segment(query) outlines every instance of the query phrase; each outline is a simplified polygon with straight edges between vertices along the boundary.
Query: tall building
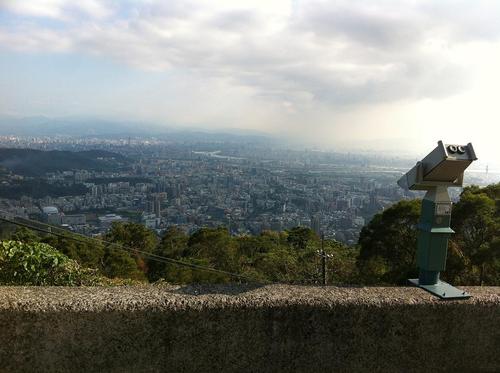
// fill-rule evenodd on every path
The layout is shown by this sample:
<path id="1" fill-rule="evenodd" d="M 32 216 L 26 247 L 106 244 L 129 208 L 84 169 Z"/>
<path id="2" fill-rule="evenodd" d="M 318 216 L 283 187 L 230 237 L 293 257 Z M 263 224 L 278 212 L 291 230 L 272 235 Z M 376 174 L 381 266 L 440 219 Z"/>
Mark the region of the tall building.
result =
<path id="1" fill-rule="evenodd" d="M 162 197 L 158 194 L 153 194 L 148 196 L 148 198 L 146 202 L 146 212 L 152 214 L 154 214 L 156 218 L 160 218 L 161 216 L 161 203 Z"/>
<path id="2" fill-rule="evenodd" d="M 160 218 L 161 216 L 161 200 L 159 196 L 157 195 L 154 196 L 153 205 L 153 212 L 157 218 Z"/>
<path id="3" fill-rule="evenodd" d="M 316 214 L 311 217 L 311 228 L 319 237 L 321 234 L 321 218 L 320 214 Z"/>

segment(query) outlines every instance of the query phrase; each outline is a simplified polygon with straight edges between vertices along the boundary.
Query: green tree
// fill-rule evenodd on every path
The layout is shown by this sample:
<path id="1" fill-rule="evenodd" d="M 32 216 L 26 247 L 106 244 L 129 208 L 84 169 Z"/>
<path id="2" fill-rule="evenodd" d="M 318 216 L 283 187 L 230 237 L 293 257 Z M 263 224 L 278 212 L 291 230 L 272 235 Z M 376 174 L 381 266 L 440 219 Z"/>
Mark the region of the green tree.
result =
<path id="1" fill-rule="evenodd" d="M 162 237 L 161 241 L 153 251 L 153 254 L 164 257 L 180 260 L 184 259 L 187 254 L 187 245 L 189 237 L 183 231 L 176 227 L 169 227 Z M 149 281 L 156 281 L 162 278 L 170 282 L 176 282 L 181 283 L 190 282 L 192 278 L 191 270 L 185 267 L 181 268 L 179 265 L 158 261 L 153 258 L 148 261 L 148 265 L 149 269 L 148 274 Z"/>
<path id="2" fill-rule="evenodd" d="M 257 236 L 249 235 L 237 236 L 236 241 L 238 246 L 237 250 L 238 272 L 248 277 L 262 282 L 273 281 L 278 281 L 279 278 L 285 278 L 287 276 L 277 270 L 273 270 L 273 266 L 269 264 L 269 256 L 275 256 L 276 251 L 283 250 L 290 251 L 287 241 L 287 233 L 283 232 L 270 231 L 266 230 Z"/>
<path id="3" fill-rule="evenodd" d="M 188 246 L 186 252 L 187 256 L 199 260 L 204 260 L 210 267 L 230 272 L 234 272 L 238 271 L 237 258 L 237 245 L 235 239 L 230 235 L 225 227 L 220 227 L 215 229 L 203 228 L 193 233 L 188 240 Z M 197 275 L 198 281 L 209 282 L 229 282 L 233 279 L 230 276 L 221 274 L 208 273 L 200 273 Z"/>
<path id="4" fill-rule="evenodd" d="M 262 278 L 272 282 L 280 282 L 291 283 L 296 282 L 301 276 L 299 275 L 300 269 L 298 259 L 298 255 L 288 247 L 284 245 L 280 245 L 272 248 L 269 252 L 258 255 L 253 264 L 253 265 L 257 272 L 262 274 Z"/>
<path id="5" fill-rule="evenodd" d="M 321 276 L 321 263 L 319 253 L 320 242 L 317 237 L 311 229 L 303 227 L 295 227 L 288 231 L 282 232 L 275 232 L 265 231 L 260 236 L 240 238 L 240 244 L 241 256 L 245 261 L 242 269 L 244 273 L 258 279 L 275 282 L 310 284 L 319 283 Z"/>
<path id="6" fill-rule="evenodd" d="M 129 277 L 135 279 L 145 279 L 148 270 L 146 261 L 139 251 L 150 253 L 155 249 L 158 240 L 154 232 L 144 226 L 145 225 L 129 222 L 124 223 L 113 223 L 111 229 L 105 236 L 105 240 L 118 245 L 106 247 L 104 260 L 106 275 L 113 277 Z M 134 260 L 138 271 L 134 269 L 131 263 L 130 258 Z M 123 246 L 130 249 L 130 251 L 119 249 L 119 245 Z M 138 274 L 142 272 L 142 276 Z"/>
<path id="7" fill-rule="evenodd" d="M 359 281 L 358 268 L 357 270 L 356 262 L 359 255 L 359 249 L 356 247 L 351 247 L 334 240 L 325 240 L 325 253 L 330 257 L 327 261 L 327 274 L 328 284 L 333 284 L 344 285 L 356 283 Z"/>
<path id="8" fill-rule="evenodd" d="M 247 235 L 241 236 L 237 238 L 238 246 L 239 246 L 238 250 L 239 254 L 248 258 L 254 258 L 259 255 L 264 254 L 270 252 L 274 248 L 283 244 L 286 244 L 288 235 L 284 232 L 278 232 L 265 230 L 259 236 Z"/>
<path id="9" fill-rule="evenodd" d="M 299 250 L 305 250 L 309 242 L 314 241 L 319 239 L 314 232 L 314 231 L 306 227 L 302 227 L 298 226 L 300 227 L 295 227 L 288 231 L 287 230 L 288 235 L 287 240 L 290 245 L 295 248 Z"/>
<path id="10" fill-rule="evenodd" d="M 130 253 L 112 245 L 107 245 L 104 250 L 103 269 L 105 275 L 110 278 L 121 278 L 138 280 L 145 281 L 145 276 L 143 271 L 139 268 L 135 258 Z"/>
<path id="11" fill-rule="evenodd" d="M 456 232 L 452 239 L 457 254 L 463 259 L 461 268 L 469 271 L 464 274 L 463 269 L 461 274 L 455 273 L 456 278 L 462 275 L 462 279 L 482 286 L 485 282 L 491 284 L 496 276 L 496 272 L 500 269 L 497 265 L 499 254 L 495 244 L 500 238 L 500 218 L 499 207 L 500 183 L 485 188 L 471 187 L 465 188 L 461 195 L 460 201 L 454 206 L 452 217 L 452 227 Z"/>
<path id="12" fill-rule="evenodd" d="M 419 220 L 421 204 L 420 199 L 410 201 L 400 201 L 381 213 L 377 214 L 361 231 L 358 243 L 360 248 L 359 257 L 357 263 L 361 281 L 367 283 L 393 283 L 404 284 L 408 278 L 417 276 L 416 258 L 417 234 L 416 226 Z"/>
<path id="13" fill-rule="evenodd" d="M 70 258 L 76 260 L 82 267 L 93 268 L 103 273 L 104 247 L 98 240 L 87 239 L 79 236 L 75 239 L 71 237 L 71 233 L 67 232 L 65 237 L 49 235 L 38 239 L 38 241 L 46 243 L 52 246 Z M 26 238 L 22 240 L 26 243 Z"/>
<path id="14" fill-rule="evenodd" d="M 105 236 L 105 240 L 120 244 L 149 253 L 153 251 L 158 241 L 156 235 L 153 231 L 141 224 L 130 222 L 120 222 L 116 223 L 113 223 L 110 230 Z"/>

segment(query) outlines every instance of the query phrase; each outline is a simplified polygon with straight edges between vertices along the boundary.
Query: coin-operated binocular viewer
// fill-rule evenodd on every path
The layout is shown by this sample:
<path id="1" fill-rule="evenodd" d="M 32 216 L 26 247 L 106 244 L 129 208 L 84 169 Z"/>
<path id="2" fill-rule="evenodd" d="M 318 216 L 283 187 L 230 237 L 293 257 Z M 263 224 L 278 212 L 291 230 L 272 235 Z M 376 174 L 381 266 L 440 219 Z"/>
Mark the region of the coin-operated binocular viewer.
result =
<path id="1" fill-rule="evenodd" d="M 448 240 L 453 231 L 450 227 L 452 204 L 448 192 L 448 187 L 461 187 L 463 183 L 463 175 L 465 170 L 473 161 L 477 159 L 472 144 L 462 145 L 444 144 L 440 140 L 437 147 L 419 162 L 398 181 L 398 185 L 406 189 L 427 191 L 422 202 L 422 210 L 418 228 L 418 237 L 417 260 L 419 271 L 419 279 L 409 279 L 409 282 L 426 290 L 444 299 L 469 298 L 470 294 L 460 290 L 439 279 L 440 274 L 445 268 L 447 253 Z"/>

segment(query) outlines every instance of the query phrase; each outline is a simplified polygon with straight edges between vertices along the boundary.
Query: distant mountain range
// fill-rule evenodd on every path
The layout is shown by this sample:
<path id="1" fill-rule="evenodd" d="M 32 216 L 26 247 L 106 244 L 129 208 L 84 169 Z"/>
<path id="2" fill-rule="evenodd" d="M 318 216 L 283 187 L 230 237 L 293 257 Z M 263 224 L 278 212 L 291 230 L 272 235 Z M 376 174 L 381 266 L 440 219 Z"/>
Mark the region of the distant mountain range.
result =
<path id="1" fill-rule="evenodd" d="M 44 151 L 29 149 L 20 149 L 0 148 L 0 167 L 19 175 L 30 176 L 43 176 L 46 172 L 65 171 L 77 169 L 82 169 L 100 171 L 107 171 L 127 166 L 130 161 L 125 157 L 116 153 L 100 150 L 95 150 L 75 152 L 65 151 Z"/>
<path id="2" fill-rule="evenodd" d="M 49 118 L 41 116 L 27 117 L 14 117 L 2 116 L 0 119 L 0 134 L 7 135 L 30 136 L 53 136 L 58 135 L 81 136 L 92 136 L 126 134 L 128 135 L 144 133 L 144 129 L 150 127 L 144 123 L 122 122 L 116 122 L 90 118 Z"/>
<path id="3" fill-rule="evenodd" d="M 41 116 L 29 117 L 20 117 L 0 116 L 0 135 L 27 136 L 65 136 L 88 137 L 122 137 L 133 136 L 166 138 L 176 141 L 204 141 L 217 142 L 221 141 L 240 142 L 263 142 L 272 141 L 272 137 L 264 133 L 250 130 L 230 129 L 225 129 L 212 131 L 195 128 L 177 128 L 136 121 L 112 121 L 95 118 L 72 117 L 68 118 L 49 118 Z"/>

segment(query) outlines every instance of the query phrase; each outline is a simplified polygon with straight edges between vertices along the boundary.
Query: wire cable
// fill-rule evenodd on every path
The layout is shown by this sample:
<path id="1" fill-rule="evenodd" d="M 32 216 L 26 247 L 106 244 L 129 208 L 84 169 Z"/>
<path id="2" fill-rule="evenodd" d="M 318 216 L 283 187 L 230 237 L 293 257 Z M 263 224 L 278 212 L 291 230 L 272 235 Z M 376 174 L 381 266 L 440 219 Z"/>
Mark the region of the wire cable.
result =
<path id="1" fill-rule="evenodd" d="M 264 284 L 271 283 L 267 281 L 258 280 L 248 276 L 201 265 L 190 263 L 175 259 L 151 253 L 124 245 L 102 239 L 93 237 L 89 237 L 79 233 L 74 232 L 70 232 L 62 228 L 45 223 L 17 216 L 5 210 L 0 210 L 0 213 L 8 215 L 12 215 L 16 218 L 36 224 L 32 225 L 2 216 L 0 216 L 0 220 L 12 224 L 55 236 L 60 238 L 67 239 L 82 243 L 88 243 L 89 240 L 93 240 L 101 243 L 110 246 L 129 252 L 142 255 L 154 261 L 182 266 L 197 270 L 198 270 L 227 275 L 233 278 L 237 278 L 241 280 L 245 280 L 251 283 Z M 51 230 L 54 229 L 62 231 L 64 233 L 58 233 Z M 44 226 L 49 229 L 44 229 L 37 226 L 36 225 Z"/>

